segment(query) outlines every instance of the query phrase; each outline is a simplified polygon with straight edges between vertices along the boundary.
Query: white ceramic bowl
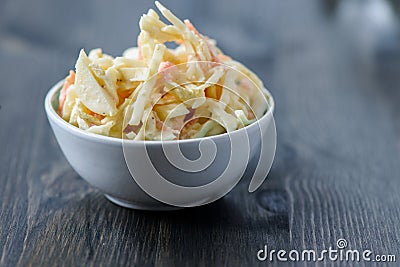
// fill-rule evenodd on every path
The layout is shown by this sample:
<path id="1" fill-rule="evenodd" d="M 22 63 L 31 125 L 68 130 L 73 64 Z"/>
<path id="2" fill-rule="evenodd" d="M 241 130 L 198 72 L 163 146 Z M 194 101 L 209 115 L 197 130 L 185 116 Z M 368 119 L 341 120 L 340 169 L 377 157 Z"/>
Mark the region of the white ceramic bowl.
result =
<path id="1" fill-rule="evenodd" d="M 266 89 L 265 94 L 269 95 L 270 108 L 259 121 L 259 124 L 255 123 L 230 133 L 205 138 L 160 142 L 162 141 L 130 141 L 89 133 L 69 124 L 58 115 L 55 108 L 58 104 L 58 93 L 64 81 L 60 81 L 51 88 L 45 99 L 45 108 L 48 119 L 61 149 L 73 169 L 88 182 L 102 191 L 109 200 L 119 205 L 130 208 L 149 210 L 161 210 L 176 209 L 178 206 L 168 205 L 157 200 L 145 192 L 132 177 L 130 170 L 135 167 L 141 179 L 153 178 L 152 173 L 141 167 L 144 163 L 143 147 L 148 150 L 149 158 L 157 170 L 165 176 L 170 182 L 183 186 L 200 186 L 208 184 L 223 172 L 227 178 L 222 182 L 214 184 L 200 194 L 193 194 L 189 192 L 183 196 L 170 188 L 158 188 L 161 194 L 172 196 L 172 201 L 180 201 L 183 197 L 189 206 L 205 204 L 222 196 L 236 185 L 246 168 L 249 160 L 245 158 L 243 154 L 236 151 L 245 151 L 246 142 L 241 142 L 236 145 L 234 154 L 230 142 L 230 138 L 235 137 L 239 138 L 244 131 L 248 136 L 250 147 L 250 158 L 254 155 L 261 138 L 259 132 L 267 128 L 271 120 L 274 107 L 273 98 Z M 169 164 L 162 152 L 163 146 L 174 146 L 178 144 L 183 154 L 189 158 L 198 158 L 200 144 L 204 150 L 213 148 L 211 142 L 201 142 L 206 139 L 214 142 L 216 149 L 215 159 L 207 168 L 199 172 L 184 172 Z M 231 161 L 230 170 L 226 171 L 227 165 Z M 125 159 L 127 154 L 129 159 Z"/>

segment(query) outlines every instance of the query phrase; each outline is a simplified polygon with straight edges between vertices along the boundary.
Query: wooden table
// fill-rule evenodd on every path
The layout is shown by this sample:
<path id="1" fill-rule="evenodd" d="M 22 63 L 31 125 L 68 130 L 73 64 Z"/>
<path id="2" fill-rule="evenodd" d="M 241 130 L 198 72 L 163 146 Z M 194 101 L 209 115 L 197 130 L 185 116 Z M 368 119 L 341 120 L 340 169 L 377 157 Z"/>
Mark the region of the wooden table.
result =
<path id="1" fill-rule="evenodd" d="M 57 81 L 64 77 L 73 66 L 80 48 L 102 47 L 108 53 L 118 56 L 125 48 L 136 45 L 139 15 L 146 12 L 151 3 L 125 1 L 50 1 L 6 0 L 0 2 L 0 149 L 0 266 L 31 265 L 98 266 L 131 265 L 184 266 L 207 265 L 248 266 L 268 263 L 257 260 L 257 252 L 266 245 L 271 249 L 314 249 L 319 251 L 335 246 L 339 238 L 345 238 L 350 249 L 371 250 L 376 254 L 395 254 L 400 262 L 400 143 L 399 134 L 400 104 L 400 63 L 399 24 L 397 18 L 384 27 L 360 9 L 335 1 L 260 1 L 176 1 L 166 4 L 182 18 L 189 17 L 200 30 L 217 39 L 225 52 L 247 64 L 263 79 L 275 98 L 278 139 L 276 158 L 268 179 L 256 193 L 247 193 L 247 178 L 223 199 L 207 206 L 171 212 L 145 212 L 121 208 L 107 201 L 101 193 L 84 182 L 70 167 L 59 149 L 44 114 L 43 101 L 46 91 Z"/>

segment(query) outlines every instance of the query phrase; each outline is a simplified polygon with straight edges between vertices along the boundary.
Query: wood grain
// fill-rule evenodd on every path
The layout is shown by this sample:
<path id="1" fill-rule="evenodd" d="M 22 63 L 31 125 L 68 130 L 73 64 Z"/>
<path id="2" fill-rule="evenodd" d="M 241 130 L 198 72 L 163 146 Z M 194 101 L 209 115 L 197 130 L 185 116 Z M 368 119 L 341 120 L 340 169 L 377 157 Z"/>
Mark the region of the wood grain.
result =
<path id="1" fill-rule="evenodd" d="M 259 74 L 275 97 L 278 140 L 276 159 L 268 179 L 255 194 L 246 193 L 249 180 L 246 176 L 237 187 L 223 199 L 207 206 L 171 212 L 144 212 L 121 208 L 107 201 L 100 192 L 86 184 L 69 166 L 57 145 L 44 114 L 42 102 L 49 87 L 68 73 L 80 48 L 104 47 L 107 52 L 117 54 L 127 47 L 134 45 L 138 16 L 150 7 L 150 3 L 91 1 L 68 1 L 68 5 L 47 0 L 40 0 L 30 9 L 27 0 L 0 1 L 0 73 L 2 83 L 0 93 L 0 266 L 123 266 L 127 265 L 146 266 L 250 266 L 267 264 L 256 259 L 257 251 L 267 244 L 269 249 L 326 249 L 330 246 L 335 247 L 338 238 L 346 238 L 350 249 L 369 249 L 378 254 L 395 254 L 400 261 L 400 159 L 399 126 L 400 50 L 396 47 L 376 46 L 365 53 L 364 44 L 351 29 L 344 28 L 337 9 L 326 14 L 320 1 L 224 1 L 172 2 L 167 4 L 182 17 L 190 17 L 199 29 L 220 40 L 220 45 L 227 53 L 237 57 Z M 327 261 L 320 265 L 341 265 Z M 111 24 L 105 15 L 113 18 Z M 268 264 L 280 265 L 277 261 Z"/>

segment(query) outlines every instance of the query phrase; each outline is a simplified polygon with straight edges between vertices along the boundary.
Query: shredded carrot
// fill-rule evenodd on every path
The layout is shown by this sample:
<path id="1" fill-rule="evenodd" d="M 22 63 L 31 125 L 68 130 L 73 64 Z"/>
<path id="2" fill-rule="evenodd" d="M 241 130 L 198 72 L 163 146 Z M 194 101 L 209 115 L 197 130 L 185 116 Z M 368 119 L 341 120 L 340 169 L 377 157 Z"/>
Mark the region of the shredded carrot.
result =
<path id="1" fill-rule="evenodd" d="M 141 51 L 141 44 L 140 39 L 139 35 L 140 36 L 139 34 L 137 40 L 138 50 L 138 60 L 142 60 L 143 58 Z"/>
<path id="2" fill-rule="evenodd" d="M 251 91 L 252 86 L 251 81 L 246 78 L 244 80 L 243 78 L 240 82 L 240 86 L 242 87 L 244 91 L 249 92 Z"/>
<path id="3" fill-rule="evenodd" d="M 185 123 L 179 132 L 178 140 L 179 139 L 184 139 L 188 136 L 187 135 L 192 128 L 199 120 L 199 118 L 194 118 L 185 122 Z"/>
<path id="4" fill-rule="evenodd" d="M 213 85 L 215 86 L 211 86 L 206 89 L 205 92 L 206 97 L 213 98 L 219 100 L 221 96 L 222 92 L 222 87 L 218 85 Z"/>
<path id="5" fill-rule="evenodd" d="M 158 72 L 161 72 L 166 70 L 171 67 L 173 67 L 176 65 L 168 61 L 163 61 L 165 62 L 161 62 L 158 69 Z"/>
<path id="6" fill-rule="evenodd" d="M 67 91 L 70 86 L 74 84 L 75 80 L 75 72 L 72 70 L 70 70 L 69 74 L 70 75 L 65 78 L 64 84 L 59 96 L 59 105 L 58 110 L 61 115 L 62 113 L 62 111 L 66 98 Z"/>
<path id="7" fill-rule="evenodd" d="M 223 62 L 232 60 L 231 57 L 228 56 L 223 54 L 219 54 L 218 57 L 220 60 L 221 61 Z"/>
<path id="8" fill-rule="evenodd" d="M 104 119 L 106 117 L 104 116 L 99 114 L 92 111 L 86 107 L 85 108 L 86 113 L 87 113 L 96 118 L 100 120 Z"/>
<path id="9" fill-rule="evenodd" d="M 248 116 L 247 116 L 249 120 L 250 118 L 250 120 L 255 118 L 254 113 L 250 111 L 248 111 Z"/>

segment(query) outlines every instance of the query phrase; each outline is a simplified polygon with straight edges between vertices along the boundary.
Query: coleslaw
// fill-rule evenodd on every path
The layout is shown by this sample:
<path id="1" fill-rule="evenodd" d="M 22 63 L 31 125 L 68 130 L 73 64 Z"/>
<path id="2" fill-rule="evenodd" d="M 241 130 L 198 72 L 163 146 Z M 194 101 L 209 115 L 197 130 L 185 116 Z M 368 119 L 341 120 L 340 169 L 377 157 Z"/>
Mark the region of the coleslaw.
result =
<path id="1" fill-rule="evenodd" d="M 159 11 L 170 24 L 164 23 L 152 8 L 142 16 L 139 23 L 141 32 L 138 37 L 138 46 L 127 49 L 121 57 L 113 57 L 104 53 L 99 49 L 93 49 L 87 54 L 81 49 L 75 67 L 75 71 L 71 70 L 60 92 L 58 112 L 64 120 L 81 129 L 93 133 L 114 137 L 135 140 L 171 140 L 196 138 L 215 135 L 236 130 L 251 124 L 263 115 L 268 108 L 268 98 L 262 91 L 263 83 L 255 74 L 239 62 L 224 54 L 216 45 L 215 41 L 199 33 L 189 20 L 182 21 L 158 2 L 154 2 Z M 171 43 L 175 44 L 176 48 L 169 48 Z"/>

